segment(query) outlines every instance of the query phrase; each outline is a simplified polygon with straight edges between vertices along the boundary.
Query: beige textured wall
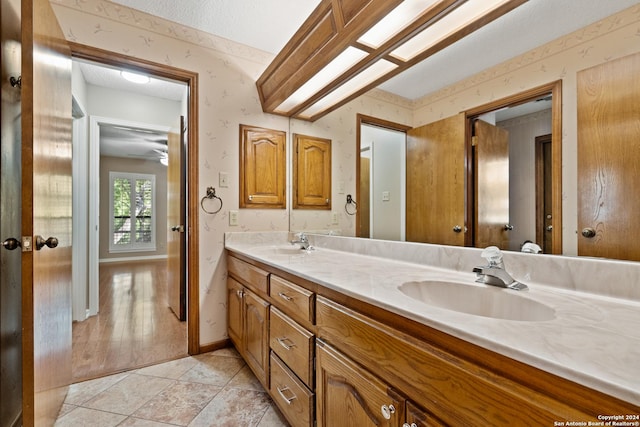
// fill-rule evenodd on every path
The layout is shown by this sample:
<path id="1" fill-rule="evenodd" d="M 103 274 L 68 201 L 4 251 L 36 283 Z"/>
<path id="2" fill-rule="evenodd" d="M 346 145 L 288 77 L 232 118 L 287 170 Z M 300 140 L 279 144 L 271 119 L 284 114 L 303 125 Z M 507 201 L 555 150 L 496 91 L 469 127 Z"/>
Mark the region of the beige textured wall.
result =
<path id="1" fill-rule="evenodd" d="M 354 218 L 343 214 L 344 203 L 340 203 L 348 193 L 355 194 L 355 125 L 357 112 L 410 124 L 412 112 L 408 102 L 386 94 L 362 97 L 312 124 L 263 113 L 255 85 L 256 80 L 272 59 L 272 55 L 106 1 L 96 0 L 51 0 L 55 13 L 68 40 L 193 71 L 199 74 L 199 194 L 204 196 L 207 186 L 214 186 L 224 201 L 224 210 L 217 215 L 200 214 L 199 242 L 200 326 L 200 339 L 202 346 L 226 338 L 226 266 L 224 260 L 224 231 L 289 230 L 290 222 L 289 210 L 239 210 L 239 227 L 228 227 L 228 210 L 238 208 L 238 162 L 238 130 L 241 123 L 287 131 L 289 164 L 291 159 L 290 132 L 296 132 L 332 139 L 333 188 L 334 208 L 342 214 L 338 226 L 345 235 L 353 235 Z M 330 212 L 306 211 L 291 214 L 291 228 L 326 229 L 330 224 Z M 218 188 L 218 172 L 228 172 L 230 180 L 229 188 Z M 337 184 L 340 180 L 345 183 L 345 194 L 339 194 Z M 290 184 L 286 201 L 291 202 Z M 287 180 L 291 179 L 290 167 Z"/>

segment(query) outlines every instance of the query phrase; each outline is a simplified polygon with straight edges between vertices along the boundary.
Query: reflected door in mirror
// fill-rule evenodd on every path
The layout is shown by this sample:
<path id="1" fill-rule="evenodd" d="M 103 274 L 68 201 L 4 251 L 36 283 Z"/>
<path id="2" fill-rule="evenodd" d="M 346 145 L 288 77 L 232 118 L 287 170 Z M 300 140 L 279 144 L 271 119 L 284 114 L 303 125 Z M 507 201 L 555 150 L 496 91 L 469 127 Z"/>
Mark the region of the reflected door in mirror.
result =
<path id="1" fill-rule="evenodd" d="M 406 200 L 407 206 L 406 241 L 463 246 L 465 241 L 465 117 L 463 113 L 407 131 L 407 167 Z"/>
<path id="2" fill-rule="evenodd" d="M 477 119 L 474 123 L 474 136 L 473 140 L 474 152 L 475 208 L 474 241 L 476 247 L 485 247 L 493 245 L 505 250 L 509 249 L 511 225 L 510 226 L 509 205 L 509 134 L 506 130 Z"/>
<path id="3" fill-rule="evenodd" d="M 638 219 L 640 215 L 640 198 L 637 193 L 640 186 L 640 86 L 640 52 L 579 72 L 577 86 L 578 118 L 578 255 L 640 261 L 640 234 L 638 230 Z"/>

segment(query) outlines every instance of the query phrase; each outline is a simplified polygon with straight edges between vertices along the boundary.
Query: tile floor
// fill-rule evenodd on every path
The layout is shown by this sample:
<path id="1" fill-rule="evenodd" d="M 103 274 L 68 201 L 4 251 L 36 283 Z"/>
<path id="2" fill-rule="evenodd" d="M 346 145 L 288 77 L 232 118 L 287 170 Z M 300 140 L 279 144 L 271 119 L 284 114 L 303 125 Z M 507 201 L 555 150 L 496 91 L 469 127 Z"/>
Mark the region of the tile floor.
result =
<path id="1" fill-rule="evenodd" d="M 179 426 L 288 427 L 287 423 L 278 411 L 268 395 L 243 360 L 234 349 L 224 349 L 209 353 L 177 360 L 74 384 L 70 388 L 64 405 L 55 425 L 60 427 L 73 426 L 142 426 L 146 427 Z"/>

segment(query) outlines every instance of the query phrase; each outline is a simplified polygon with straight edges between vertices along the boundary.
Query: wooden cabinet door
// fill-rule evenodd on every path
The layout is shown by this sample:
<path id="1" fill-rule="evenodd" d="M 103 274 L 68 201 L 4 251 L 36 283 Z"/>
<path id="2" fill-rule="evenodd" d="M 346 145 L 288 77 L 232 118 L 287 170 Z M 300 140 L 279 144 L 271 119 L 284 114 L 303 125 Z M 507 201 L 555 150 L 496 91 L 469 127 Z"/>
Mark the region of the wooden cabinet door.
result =
<path id="1" fill-rule="evenodd" d="M 321 427 L 399 427 L 404 419 L 404 402 L 397 397 L 392 395 L 389 386 L 355 364 L 347 358 L 323 342 L 319 341 L 316 349 L 317 359 L 316 369 L 317 425 Z"/>
<path id="2" fill-rule="evenodd" d="M 267 389 L 269 388 L 268 380 L 269 334 L 269 303 L 249 291 L 245 291 L 243 299 L 244 311 L 244 327 L 243 346 L 245 359 L 253 371 L 256 376 Z"/>
<path id="3" fill-rule="evenodd" d="M 228 304 L 227 308 L 228 326 L 228 333 L 231 340 L 240 354 L 244 354 L 243 343 L 243 329 L 244 325 L 243 318 L 243 298 L 245 291 L 244 286 L 232 278 L 228 278 L 227 283 L 227 298 Z"/>
<path id="4" fill-rule="evenodd" d="M 640 112 L 640 53 L 610 61 L 592 68 L 577 73 L 578 134 L 578 255 L 640 261 L 640 241 L 637 224 L 640 216 L 640 198 L 636 195 L 640 184 L 640 127 L 638 123 Z"/>
<path id="5" fill-rule="evenodd" d="M 509 134 L 506 130 L 477 119 L 474 123 L 475 132 L 474 137 L 475 154 L 474 159 L 475 188 L 474 225 L 474 246 L 482 248 L 493 245 L 505 250 L 509 250 L 510 229 L 506 226 L 510 224 L 509 201 Z"/>
<path id="6" fill-rule="evenodd" d="M 240 208 L 279 208 L 283 210 L 286 206 L 285 183 L 286 171 L 286 133 L 281 131 L 266 129 L 244 125 L 240 125 Z"/>
<path id="7" fill-rule="evenodd" d="M 444 427 L 445 425 L 431 414 L 421 409 L 411 402 L 407 400 L 406 407 L 406 422 L 402 427 Z"/>
<path id="8" fill-rule="evenodd" d="M 406 188 L 406 241 L 463 246 L 465 242 L 465 121 L 464 113 L 407 131 Z"/>
<path id="9" fill-rule="evenodd" d="M 295 155 L 293 167 L 294 179 L 293 198 L 293 209 L 300 209 L 331 210 L 331 140 L 301 135 L 294 135 Z"/>

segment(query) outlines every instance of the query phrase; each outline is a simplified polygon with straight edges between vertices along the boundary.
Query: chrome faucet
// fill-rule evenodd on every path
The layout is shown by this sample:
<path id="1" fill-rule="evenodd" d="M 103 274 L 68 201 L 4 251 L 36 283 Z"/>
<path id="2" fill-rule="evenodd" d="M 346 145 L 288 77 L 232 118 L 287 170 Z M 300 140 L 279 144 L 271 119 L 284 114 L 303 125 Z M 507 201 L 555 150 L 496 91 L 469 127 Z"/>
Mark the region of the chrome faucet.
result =
<path id="1" fill-rule="evenodd" d="M 301 250 L 308 250 L 309 248 L 309 242 L 308 238 L 305 233 L 299 233 L 298 238 L 298 240 L 293 240 L 289 242 L 293 245 L 295 244 L 299 244 Z"/>
<path id="2" fill-rule="evenodd" d="M 476 282 L 516 290 L 527 290 L 528 286 L 517 281 L 506 271 L 500 249 L 494 246 L 490 246 L 485 248 L 481 255 L 484 258 L 488 260 L 488 265 L 476 267 L 473 270 L 477 276 Z"/>

